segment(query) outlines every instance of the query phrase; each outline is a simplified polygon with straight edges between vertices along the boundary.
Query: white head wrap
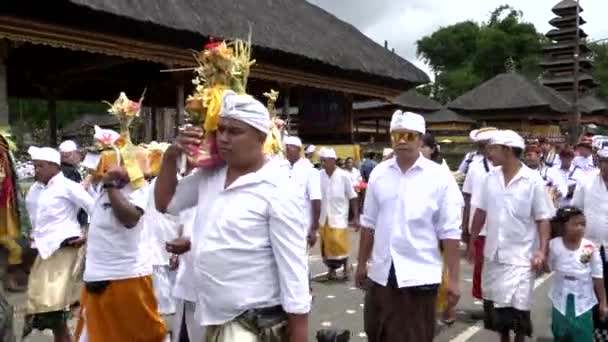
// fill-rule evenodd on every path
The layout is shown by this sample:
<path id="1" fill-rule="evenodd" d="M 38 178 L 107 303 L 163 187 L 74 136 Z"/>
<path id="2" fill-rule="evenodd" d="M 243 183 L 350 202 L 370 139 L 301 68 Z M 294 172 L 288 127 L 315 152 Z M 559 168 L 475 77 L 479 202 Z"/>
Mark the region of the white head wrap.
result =
<path id="1" fill-rule="evenodd" d="M 226 91 L 222 101 L 222 105 L 220 113 L 221 117 L 236 119 L 249 125 L 266 134 L 270 131 L 271 124 L 269 112 L 263 104 L 251 96 L 245 94 L 243 95 L 237 94 L 232 91 Z"/>
<path id="2" fill-rule="evenodd" d="M 67 141 L 63 141 L 59 146 L 59 151 L 65 153 L 73 152 L 78 150 L 78 146 L 77 145 L 74 141 L 70 140 L 65 140 Z"/>
<path id="3" fill-rule="evenodd" d="M 33 161 L 45 161 L 53 163 L 60 166 L 61 161 L 61 157 L 59 152 L 56 149 L 48 147 L 41 147 L 31 146 L 28 150 L 29 155 Z"/>
<path id="4" fill-rule="evenodd" d="M 395 130 L 403 129 L 417 132 L 421 134 L 425 134 L 425 122 L 424 118 L 420 115 L 415 113 L 409 112 L 404 112 L 400 110 L 396 110 L 393 114 L 392 119 L 390 125 L 390 130 L 391 132 Z"/>
<path id="5" fill-rule="evenodd" d="M 335 150 L 332 148 L 322 148 L 319 153 L 319 157 L 321 158 L 328 159 L 337 159 L 337 156 Z"/>
<path id="6" fill-rule="evenodd" d="M 308 146 L 305 150 L 305 152 L 306 154 L 313 153 L 316 151 L 316 146 L 311 144 L 311 145 Z"/>
<path id="7" fill-rule="evenodd" d="M 599 158 L 602 159 L 608 159 L 608 147 L 604 147 L 597 152 Z"/>
<path id="8" fill-rule="evenodd" d="M 295 136 L 286 136 L 284 140 L 285 145 L 291 145 L 299 147 L 302 147 L 302 143 L 300 138 Z"/>
<path id="9" fill-rule="evenodd" d="M 490 139 L 489 143 L 493 145 L 502 145 L 511 147 L 525 149 L 525 142 L 523 138 L 517 133 L 511 130 L 498 130 L 493 133 Z"/>
<path id="10" fill-rule="evenodd" d="M 485 128 L 476 129 L 472 131 L 471 131 L 469 136 L 472 141 L 476 142 L 480 142 L 490 140 L 490 139 L 494 132 L 498 130 L 494 127 L 483 127 Z"/>

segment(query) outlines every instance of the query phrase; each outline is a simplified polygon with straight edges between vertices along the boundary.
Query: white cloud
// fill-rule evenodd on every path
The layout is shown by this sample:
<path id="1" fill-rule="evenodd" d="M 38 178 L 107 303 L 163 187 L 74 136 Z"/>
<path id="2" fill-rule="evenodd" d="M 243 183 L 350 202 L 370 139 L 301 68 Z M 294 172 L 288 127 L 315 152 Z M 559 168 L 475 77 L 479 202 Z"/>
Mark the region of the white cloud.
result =
<path id="1" fill-rule="evenodd" d="M 430 69 L 421 61 L 417 59 L 415 42 L 425 35 L 431 34 L 440 27 L 471 19 L 477 21 L 486 21 L 493 10 L 499 6 L 506 3 L 524 13 L 524 20 L 533 23 L 540 32 L 545 33 L 552 28 L 547 22 L 555 16 L 550 9 L 560 1 L 556 0 L 402 0 L 307 0 L 310 2 L 325 9 L 339 18 L 352 24 L 365 34 L 382 45 L 388 39 L 390 49 L 394 48 L 399 55 L 411 61 L 430 75 Z M 592 39 L 608 38 L 608 26 L 604 24 L 605 17 L 608 13 L 608 0 L 579 0 L 584 10 L 581 15 L 588 22 L 583 28 Z"/>

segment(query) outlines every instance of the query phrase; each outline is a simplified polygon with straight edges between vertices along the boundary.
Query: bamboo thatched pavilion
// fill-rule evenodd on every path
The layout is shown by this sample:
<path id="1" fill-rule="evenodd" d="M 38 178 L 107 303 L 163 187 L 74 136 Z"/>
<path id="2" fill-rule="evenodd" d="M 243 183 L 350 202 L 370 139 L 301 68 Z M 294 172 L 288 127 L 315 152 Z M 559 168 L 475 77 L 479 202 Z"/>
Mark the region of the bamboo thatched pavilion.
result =
<path id="1" fill-rule="evenodd" d="M 429 81 L 428 76 L 412 64 L 372 41 L 351 25 L 340 20 L 316 6 L 301 0 L 248 1 L 228 0 L 157 0 L 135 1 L 103 0 L 59 0 L 55 1 L 5 0 L 0 3 L 0 125 L 8 123 L 7 96 L 47 99 L 51 132 L 58 129 L 55 101 L 65 99 L 96 101 L 113 99 L 122 89 L 136 98 L 147 86 L 146 106 L 152 108 L 147 122 L 173 130 L 183 110 L 184 97 L 190 90 L 191 72 L 160 73 L 164 69 L 191 67 L 195 64 L 190 49 L 199 50 L 211 38 L 246 38 L 251 27 L 256 64 L 252 69 L 249 92 L 257 96 L 271 88 L 280 90 L 279 108 L 298 108 L 300 136 L 312 139 L 331 126 L 334 138 L 350 143 L 353 128 L 352 103 L 372 99 L 390 99 L 418 85 Z M 160 115 L 159 107 L 176 107 L 173 115 Z M 50 143 L 56 143 L 56 137 L 51 135 Z"/>

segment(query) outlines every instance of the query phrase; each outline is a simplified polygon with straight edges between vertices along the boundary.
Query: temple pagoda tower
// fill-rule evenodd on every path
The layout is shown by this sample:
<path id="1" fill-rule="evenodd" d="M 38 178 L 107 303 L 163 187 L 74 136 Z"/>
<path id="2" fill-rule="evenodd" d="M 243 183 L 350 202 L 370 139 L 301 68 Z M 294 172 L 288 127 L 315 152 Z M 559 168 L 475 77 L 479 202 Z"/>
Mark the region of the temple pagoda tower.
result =
<path id="1" fill-rule="evenodd" d="M 586 44 L 585 39 L 587 35 L 581 27 L 587 22 L 579 15 L 584 10 L 573 0 L 563 0 L 552 8 L 552 12 L 557 16 L 549 21 L 554 28 L 545 35 L 552 43 L 544 47 L 544 58 L 540 64 L 544 71 L 541 79 L 541 83 L 559 92 L 567 98 L 571 98 L 575 85 L 575 56 L 577 52 L 576 46 L 578 41 L 579 65 L 578 69 L 579 94 L 583 95 L 596 86 L 592 76 L 592 61 L 590 55 L 590 50 Z"/>

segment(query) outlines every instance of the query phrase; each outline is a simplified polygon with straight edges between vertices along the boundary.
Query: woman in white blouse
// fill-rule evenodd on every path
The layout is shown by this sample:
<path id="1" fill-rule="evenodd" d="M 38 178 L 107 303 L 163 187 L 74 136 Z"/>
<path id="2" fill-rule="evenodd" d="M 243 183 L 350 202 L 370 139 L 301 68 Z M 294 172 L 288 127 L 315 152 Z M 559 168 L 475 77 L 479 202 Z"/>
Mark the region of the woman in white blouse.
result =
<path id="1" fill-rule="evenodd" d="M 557 213 L 556 220 L 562 224 L 562 236 L 552 239 L 549 244 L 549 254 L 548 265 L 554 273 L 552 286 L 549 296 L 553 304 L 552 315 L 552 332 L 556 340 L 593 341 L 594 326 L 593 317 L 593 307 L 598 305 L 599 320 L 603 321 L 606 317 L 608 310 L 604 285 L 602 264 L 600 259 L 599 250 L 591 241 L 583 238 L 585 227 L 585 216 L 581 210 L 572 206 L 562 207 Z"/>

